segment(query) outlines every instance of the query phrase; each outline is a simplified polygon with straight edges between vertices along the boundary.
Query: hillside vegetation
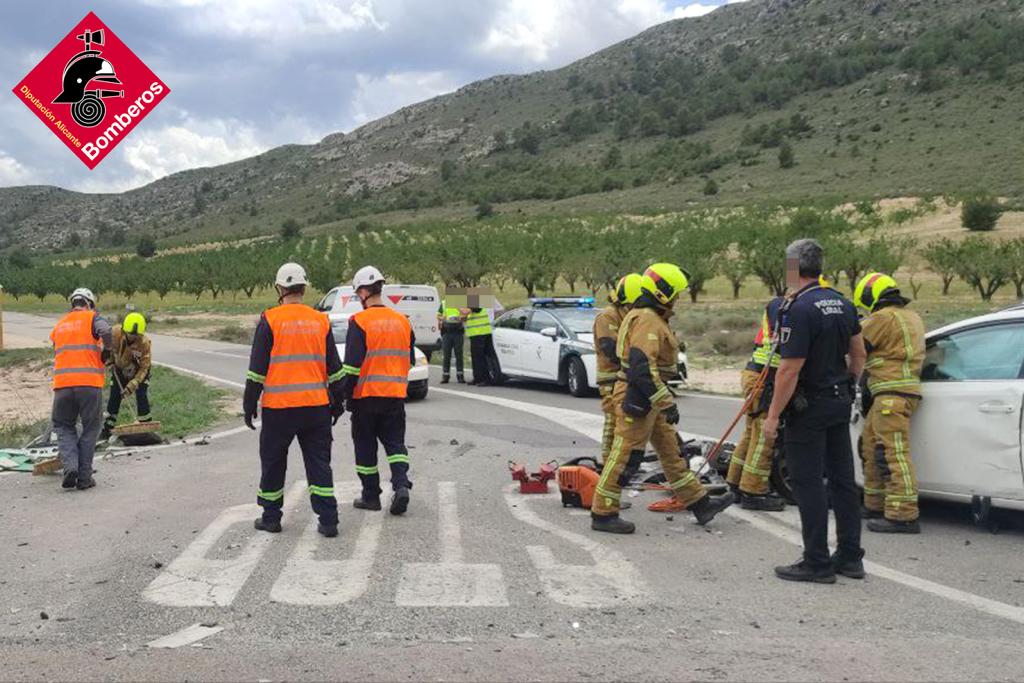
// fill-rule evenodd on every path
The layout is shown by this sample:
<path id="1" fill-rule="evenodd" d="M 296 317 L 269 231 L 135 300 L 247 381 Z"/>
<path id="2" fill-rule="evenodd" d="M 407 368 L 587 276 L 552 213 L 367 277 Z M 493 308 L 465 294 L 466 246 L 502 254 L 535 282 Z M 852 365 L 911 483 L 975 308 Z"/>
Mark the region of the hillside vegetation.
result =
<path id="1" fill-rule="evenodd" d="M 1024 122 L 1024 3 L 1013 0 L 750 0 L 697 19 L 671 21 L 556 71 L 492 78 L 404 109 L 346 135 L 337 133 L 312 146 L 288 145 L 233 164 L 183 172 L 120 195 L 85 195 L 50 187 L 0 188 L 0 249 L 21 244 L 43 249 L 121 249 L 146 234 L 162 245 L 275 233 L 289 220 L 308 234 L 350 232 L 358 226 L 466 219 L 477 211 L 532 215 L 653 213 L 697 207 L 855 200 L 890 196 L 952 194 L 983 189 L 1006 197 L 1023 194 Z"/>

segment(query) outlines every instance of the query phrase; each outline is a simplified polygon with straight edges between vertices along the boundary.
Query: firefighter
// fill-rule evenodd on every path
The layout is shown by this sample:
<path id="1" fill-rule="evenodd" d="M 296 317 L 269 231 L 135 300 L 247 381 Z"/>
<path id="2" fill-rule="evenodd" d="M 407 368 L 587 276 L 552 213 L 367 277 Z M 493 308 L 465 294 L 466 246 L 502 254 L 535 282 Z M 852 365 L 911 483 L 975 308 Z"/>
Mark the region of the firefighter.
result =
<path id="1" fill-rule="evenodd" d="M 112 332 L 111 377 L 110 389 L 103 429 L 100 435 L 100 441 L 108 440 L 116 423 L 123 398 L 135 395 L 137 403 L 137 422 L 148 422 L 152 420 L 148 392 L 151 363 L 151 342 L 145 334 L 146 320 L 140 313 L 132 312 L 126 316 L 120 327 L 115 327 Z"/>
<path id="2" fill-rule="evenodd" d="M 593 331 L 597 353 L 597 381 L 604 418 L 600 462 L 607 462 L 614 434 L 616 417 L 613 396 L 614 387 L 620 367 L 616 346 L 619 328 L 622 320 L 641 293 L 642 276 L 636 273 L 632 273 L 621 278 L 608 295 L 609 304 L 594 318 Z"/>
<path id="3" fill-rule="evenodd" d="M 635 531 L 635 525 L 619 517 L 622 486 L 633 476 L 641 464 L 648 441 L 653 444 L 680 509 L 689 509 L 701 525 L 706 524 L 733 502 L 732 494 L 711 498 L 682 455 L 676 427 L 681 417 L 665 379 L 675 377 L 678 343 L 668 323 L 679 295 L 689 286 L 686 275 L 676 265 L 660 263 L 650 266 L 645 272 L 640 295 L 621 323 L 617 343 L 617 351 L 621 367 L 613 396 L 616 407 L 616 428 L 609 458 L 604 467 L 596 490 L 592 510 L 592 530 L 626 534 Z"/>
<path id="4" fill-rule="evenodd" d="M 770 495 L 769 482 L 775 448 L 775 440 L 767 437 L 762 428 L 775 372 L 779 364 L 779 355 L 775 347 L 774 333 L 778 314 L 783 302 L 783 297 L 776 297 L 766 305 L 755 340 L 753 354 L 741 374 L 741 390 L 749 401 L 745 422 L 745 429 L 731 459 L 726 481 L 743 509 L 769 511 L 783 511 L 786 503 L 781 497 Z M 763 374 L 764 380 L 758 385 Z"/>
<path id="5" fill-rule="evenodd" d="M 464 346 L 466 313 L 461 309 L 453 307 L 448 307 L 447 302 L 442 300 L 437 317 L 441 332 L 442 344 L 442 385 L 450 382 L 452 358 L 454 354 L 456 370 L 456 379 L 459 384 L 465 384 L 464 371 Z"/>
<path id="6" fill-rule="evenodd" d="M 254 336 L 243 402 L 245 424 L 252 430 L 258 402 L 262 402 L 262 427 L 260 433 L 260 454 L 262 473 L 256 501 L 264 510 L 254 524 L 256 530 L 280 533 L 288 452 L 293 439 L 298 439 L 303 458 L 312 508 L 318 519 L 318 532 L 327 538 L 338 535 L 338 517 L 331 466 L 332 420 L 334 424 L 344 411 L 341 393 L 342 366 L 327 316 L 302 303 L 308 281 L 303 267 L 296 263 L 286 263 L 278 270 L 275 281 L 279 305 L 266 310 L 261 316 Z"/>
<path id="7" fill-rule="evenodd" d="M 864 398 L 866 413 L 861 455 L 864 475 L 864 512 L 870 532 L 920 534 L 917 482 L 909 448 L 910 420 L 921 398 L 920 378 L 925 354 L 925 328 L 921 317 L 906 306 L 910 301 L 902 296 L 895 280 L 890 276 L 880 273 L 870 273 L 855 288 L 854 304 L 870 313 L 862 322 L 863 335 L 868 355 L 865 369 L 867 388 Z"/>
<path id="8" fill-rule="evenodd" d="M 355 509 L 381 510 L 381 492 L 377 453 L 378 440 L 383 446 L 390 470 L 393 494 L 389 510 L 394 516 L 406 513 L 410 501 L 409 458 L 405 440 L 406 424 L 405 403 L 409 371 L 415 360 L 415 340 L 409 318 L 383 305 L 382 292 L 385 279 L 382 273 L 371 265 L 358 270 L 353 279 L 353 289 L 364 309 L 350 317 L 345 349 L 343 393 L 350 411 L 357 472 L 362 484 L 362 494 L 354 503 Z"/>
<path id="9" fill-rule="evenodd" d="M 50 335 L 55 355 L 53 388 L 54 392 L 51 421 L 58 438 L 58 448 L 63 467 L 62 488 L 84 490 L 95 486 L 92 467 L 95 447 L 102 423 L 102 390 L 104 383 L 104 362 L 109 356 L 112 340 L 110 324 L 96 313 L 96 297 L 88 288 L 78 288 L 68 297 L 72 309 L 56 325 Z M 79 419 L 82 424 L 81 434 L 76 430 Z"/>

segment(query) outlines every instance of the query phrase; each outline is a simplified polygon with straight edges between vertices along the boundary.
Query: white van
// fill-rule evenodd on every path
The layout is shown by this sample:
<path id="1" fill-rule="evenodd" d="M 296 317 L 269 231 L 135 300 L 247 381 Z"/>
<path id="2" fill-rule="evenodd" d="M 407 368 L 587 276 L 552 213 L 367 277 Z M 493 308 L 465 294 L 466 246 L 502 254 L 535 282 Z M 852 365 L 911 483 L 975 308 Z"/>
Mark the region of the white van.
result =
<path id="1" fill-rule="evenodd" d="M 440 333 L 437 319 L 437 315 L 440 304 L 440 296 L 436 287 L 427 285 L 384 284 L 383 296 L 384 304 L 404 314 L 410 319 L 415 337 L 417 347 L 429 357 L 432 352 L 440 348 Z M 363 309 L 350 284 L 330 289 L 315 307 L 318 310 L 328 313 L 337 343 L 344 343 L 348 317 Z"/>

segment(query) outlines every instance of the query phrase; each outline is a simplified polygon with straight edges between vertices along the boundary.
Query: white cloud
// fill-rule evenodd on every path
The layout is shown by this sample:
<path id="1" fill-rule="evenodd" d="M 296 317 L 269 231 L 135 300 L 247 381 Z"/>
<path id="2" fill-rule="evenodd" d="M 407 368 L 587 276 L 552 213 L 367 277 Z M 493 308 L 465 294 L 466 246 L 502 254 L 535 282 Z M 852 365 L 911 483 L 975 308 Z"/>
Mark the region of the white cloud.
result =
<path id="1" fill-rule="evenodd" d="M 178 171 L 227 163 L 260 154 L 270 146 L 260 142 L 253 126 L 231 119 L 196 119 L 186 116 L 181 123 L 157 128 L 148 127 L 135 130 L 114 155 L 121 153 L 118 165 L 127 170 L 118 176 L 103 175 L 87 178 L 75 185 L 74 189 L 85 192 L 117 192 L 138 187 Z M 107 162 L 115 160 L 112 156 Z"/>
<path id="2" fill-rule="evenodd" d="M 17 160 L 0 149 L 0 187 L 20 185 L 32 184 L 35 174 L 27 168 Z"/>
<path id="3" fill-rule="evenodd" d="M 351 116 L 356 127 L 391 113 L 407 105 L 422 101 L 444 93 L 451 92 L 459 86 L 456 80 L 448 73 L 441 71 L 414 72 L 394 72 L 378 77 L 361 74 L 356 75 L 357 87 L 352 99 Z"/>
<path id="4" fill-rule="evenodd" d="M 185 10 L 189 27 L 202 33 L 213 33 L 234 38 L 252 38 L 272 43 L 299 42 L 314 37 L 343 33 L 369 28 L 383 32 L 387 25 L 377 19 L 373 0 L 289 0 L 285 2 L 278 0 L 145 0 L 150 4 L 160 6 L 174 5 Z"/>
<path id="5" fill-rule="evenodd" d="M 697 2 L 676 6 L 666 0 L 617 0 L 601 3 L 590 0 L 506 0 L 503 7 L 497 12 L 491 26 L 476 48 L 485 55 L 543 66 L 559 66 L 635 34 L 656 24 L 674 19 L 702 16 L 722 5 L 745 0 L 728 0 L 724 3 Z"/>

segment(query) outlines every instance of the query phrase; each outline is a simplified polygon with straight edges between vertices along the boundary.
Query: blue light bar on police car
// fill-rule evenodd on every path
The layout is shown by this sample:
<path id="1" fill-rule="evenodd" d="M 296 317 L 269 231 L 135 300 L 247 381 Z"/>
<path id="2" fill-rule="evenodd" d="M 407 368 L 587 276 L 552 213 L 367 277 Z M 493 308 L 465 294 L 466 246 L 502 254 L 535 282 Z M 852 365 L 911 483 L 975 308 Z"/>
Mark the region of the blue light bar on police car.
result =
<path id="1" fill-rule="evenodd" d="M 556 306 L 569 307 L 567 306 L 584 307 L 592 307 L 595 302 L 594 297 L 533 297 L 528 300 L 535 307 Z"/>

